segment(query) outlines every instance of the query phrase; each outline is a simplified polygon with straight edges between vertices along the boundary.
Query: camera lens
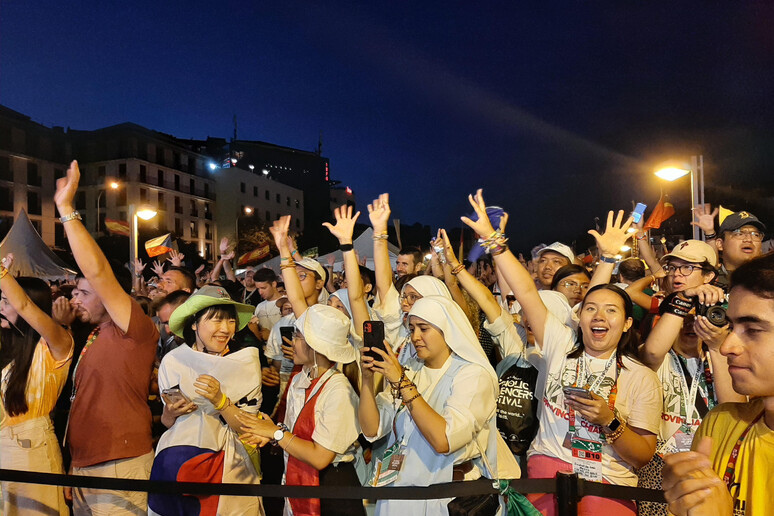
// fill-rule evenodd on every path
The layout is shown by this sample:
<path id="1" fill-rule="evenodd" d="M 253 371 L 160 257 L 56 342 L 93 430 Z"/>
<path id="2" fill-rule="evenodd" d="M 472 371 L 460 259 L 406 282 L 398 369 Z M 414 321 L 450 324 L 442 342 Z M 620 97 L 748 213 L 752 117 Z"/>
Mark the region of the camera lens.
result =
<path id="1" fill-rule="evenodd" d="M 718 305 L 707 308 L 705 316 L 706 316 L 710 323 L 718 327 L 725 326 L 727 322 L 726 313 L 725 309 L 721 306 Z"/>

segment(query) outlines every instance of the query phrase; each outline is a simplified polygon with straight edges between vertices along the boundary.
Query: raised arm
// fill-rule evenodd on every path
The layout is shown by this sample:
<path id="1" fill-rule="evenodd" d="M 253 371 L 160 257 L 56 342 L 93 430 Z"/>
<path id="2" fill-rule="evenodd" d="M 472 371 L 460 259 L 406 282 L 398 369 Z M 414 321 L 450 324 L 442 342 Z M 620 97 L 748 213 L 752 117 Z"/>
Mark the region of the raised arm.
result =
<path id="1" fill-rule="evenodd" d="M 656 258 L 655 254 L 648 238 L 647 237 L 647 232 L 643 230 L 643 226 L 644 222 L 642 220 L 638 223 L 632 226 L 638 229 L 635 233 L 635 239 L 637 240 L 640 257 L 644 260 L 651 272 L 658 277 L 658 275 L 663 270 L 660 263 Z"/>
<path id="2" fill-rule="evenodd" d="M 362 332 L 363 322 L 369 319 L 369 313 L 367 304 L 365 300 L 364 289 L 356 254 L 352 247 L 354 226 L 361 212 L 352 214 L 353 207 L 344 205 L 335 209 L 334 214 L 336 222 L 335 226 L 327 222 L 323 224 L 339 242 L 343 255 L 345 276 L 347 280 L 347 290 L 352 312 L 351 314 L 355 331 L 358 336 L 362 338 Z"/>
<path id="3" fill-rule="evenodd" d="M 73 340 L 69 333 L 33 302 L 12 275 L 8 273 L 5 266 L 0 266 L 0 289 L 4 298 L 16 311 L 46 342 L 55 360 L 61 360 L 67 357 L 73 348 Z M 11 259 L 3 261 L 10 266 L 12 255 L 8 255 Z"/>
<path id="4" fill-rule="evenodd" d="M 615 257 L 630 236 L 627 232 L 633 221 L 631 216 L 623 223 L 624 210 L 620 210 L 614 220 L 614 211 L 609 211 L 605 231 L 602 235 L 593 229 L 587 232 L 595 237 L 600 256 L 600 260 L 595 270 L 590 282 L 589 289 L 597 285 L 609 283 L 615 266 Z"/>
<path id="5" fill-rule="evenodd" d="M 60 216 L 68 219 L 63 225 L 74 257 L 83 275 L 89 282 L 113 321 L 122 332 L 126 332 L 129 326 L 132 300 L 119 284 L 111 269 L 110 265 L 102 251 L 88 232 L 79 217 L 75 217 L 74 198 L 80 181 L 80 173 L 77 161 L 73 160 L 68 169 L 66 176 L 57 180 L 54 200 Z"/>
<path id="6" fill-rule="evenodd" d="M 541 349 L 548 310 L 539 295 L 532 277 L 514 255 L 507 248 L 502 251 L 495 251 L 493 255 L 494 261 L 522 307 L 536 338 L 536 342 Z M 469 201 L 476 213 L 478 218 L 475 222 L 467 217 L 460 218 L 463 222 L 474 230 L 478 236 L 486 241 L 504 236 L 496 234 L 487 215 L 481 189 L 474 195 L 469 195 Z M 503 219 L 507 222 L 508 214 L 503 214 Z"/>
<path id="7" fill-rule="evenodd" d="M 383 193 L 368 206 L 369 216 L 373 228 L 374 246 L 374 261 L 376 288 L 380 300 L 384 300 L 390 287 L 393 282 L 393 273 L 389 258 L 388 241 L 386 237 L 388 230 L 388 224 L 391 211 L 389 205 L 389 193 Z"/>
<path id="8" fill-rule="evenodd" d="M 694 217 L 696 220 L 691 222 L 691 224 L 700 228 L 703 232 L 707 243 L 713 247 L 717 251 L 717 235 L 714 228 L 714 218 L 719 214 L 719 208 L 711 209 L 711 204 L 697 205 L 694 211 Z"/>
<path id="9" fill-rule="evenodd" d="M 288 234 L 291 216 L 287 215 L 281 217 L 273 223 L 270 231 L 274 238 L 281 257 L 281 263 L 280 267 L 288 299 L 291 303 L 294 313 L 297 318 L 301 316 L 306 310 L 308 306 L 303 290 L 291 253 L 291 249 L 288 240 Z"/>

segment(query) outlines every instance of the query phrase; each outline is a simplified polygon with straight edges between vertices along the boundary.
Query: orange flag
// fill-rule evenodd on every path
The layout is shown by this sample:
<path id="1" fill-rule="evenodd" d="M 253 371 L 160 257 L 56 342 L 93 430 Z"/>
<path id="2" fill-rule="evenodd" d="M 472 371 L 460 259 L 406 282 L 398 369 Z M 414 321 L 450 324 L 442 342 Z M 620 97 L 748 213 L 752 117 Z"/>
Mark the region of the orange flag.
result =
<path id="1" fill-rule="evenodd" d="M 645 224 L 643 229 L 647 231 L 649 229 L 658 229 L 664 221 L 671 217 L 675 212 L 674 206 L 669 201 L 667 196 L 662 195 L 653 211 Z"/>
<path id="2" fill-rule="evenodd" d="M 126 236 L 130 236 L 130 230 L 129 223 L 126 221 L 117 220 L 106 218 L 105 221 L 105 225 L 108 231 L 113 234 Z"/>
<path id="3" fill-rule="evenodd" d="M 251 262 L 262 258 L 269 255 L 270 249 L 268 244 L 255 249 L 248 253 L 243 254 L 238 258 L 237 265 L 240 267 L 246 265 Z"/>

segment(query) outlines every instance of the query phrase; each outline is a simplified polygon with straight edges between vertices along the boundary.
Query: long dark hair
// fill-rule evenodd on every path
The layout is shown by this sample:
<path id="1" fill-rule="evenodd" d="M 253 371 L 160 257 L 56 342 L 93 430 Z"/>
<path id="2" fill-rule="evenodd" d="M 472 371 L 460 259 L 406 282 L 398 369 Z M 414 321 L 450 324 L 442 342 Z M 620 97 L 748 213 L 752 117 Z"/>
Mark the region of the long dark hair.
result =
<path id="1" fill-rule="evenodd" d="M 18 416 L 24 414 L 28 411 L 26 396 L 26 388 L 32 359 L 38 342 L 41 336 L 20 315 L 14 324 L 15 328 L 7 329 L 3 328 L 0 334 L 0 371 L 12 363 L 4 401 L 5 411 L 11 416 Z M 33 303 L 49 316 L 52 312 L 52 300 L 51 289 L 44 280 L 31 277 L 20 277 L 15 279 Z"/>
<path id="2" fill-rule="evenodd" d="M 639 341 L 639 337 L 633 325 L 626 331 L 624 331 L 617 345 L 616 353 L 619 358 L 626 356 L 635 361 L 639 362 L 638 352 Z M 602 284 L 594 287 L 589 290 L 584 299 L 581 309 L 585 306 L 585 302 L 589 299 L 589 295 L 596 291 L 603 290 L 607 290 L 613 292 L 621 298 L 623 302 L 625 314 L 625 319 L 633 318 L 633 305 L 631 299 L 625 291 L 616 285 L 610 284 Z M 576 346 L 567 356 L 570 358 L 579 358 L 584 352 L 583 336 L 581 327 L 579 326 L 577 332 Z"/>

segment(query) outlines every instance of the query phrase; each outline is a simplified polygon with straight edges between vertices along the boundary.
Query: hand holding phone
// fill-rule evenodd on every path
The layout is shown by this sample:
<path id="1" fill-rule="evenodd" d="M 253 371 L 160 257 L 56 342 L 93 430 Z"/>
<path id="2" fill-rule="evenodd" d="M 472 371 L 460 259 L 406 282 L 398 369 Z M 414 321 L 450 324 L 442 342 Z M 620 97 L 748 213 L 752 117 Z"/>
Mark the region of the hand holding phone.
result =
<path id="1" fill-rule="evenodd" d="M 190 403 L 191 401 L 188 397 L 183 394 L 178 385 L 164 390 L 163 389 L 162 393 L 167 399 L 168 403 L 174 404 L 179 402 L 179 401 L 183 400 L 187 403 Z"/>
<path id="2" fill-rule="evenodd" d="M 563 388 L 563 392 L 565 397 L 573 396 L 578 398 L 582 398 L 591 400 L 593 397 L 589 390 L 579 387 L 568 386 Z"/>
<path id="3" fill-rule="evenodd" d="M 635 224 L 637 224 L 641 221 L 647 206 L 642 203 L 637 203 L 635 208 L 631 215 Z"/>
<path id="4" fill-rule="evenodd" d="M 384 341 L 384 324 L 382 321 L 374 320 L 370 320 L 363 323 L 363 335 L 364 347 L 372 348 L 364 354 L 368 356 L 374 358 L 374 360 L 380 362 L 385 361 L 383 357 L 373 350 L 375 348 L 381 349 L 382 351 L 386 352 Z"/>

